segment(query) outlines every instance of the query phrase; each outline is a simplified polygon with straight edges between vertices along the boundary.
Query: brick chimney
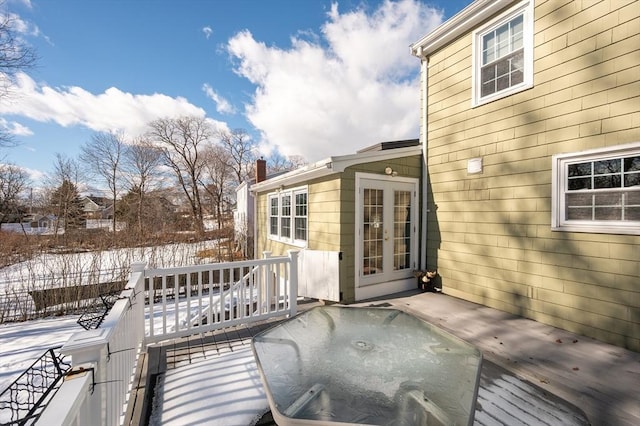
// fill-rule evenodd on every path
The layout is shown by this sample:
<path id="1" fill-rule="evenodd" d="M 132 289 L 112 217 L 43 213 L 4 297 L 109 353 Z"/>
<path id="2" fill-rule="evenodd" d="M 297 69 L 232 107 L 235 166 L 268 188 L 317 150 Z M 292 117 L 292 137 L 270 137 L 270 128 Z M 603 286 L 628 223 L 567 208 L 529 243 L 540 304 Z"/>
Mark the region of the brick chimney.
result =
<path id="1" fill-rule="evenodd" d="M 265 160 L 261 158 L 256 160 L 256 166 L 255 179 L 256 183 L 262 182 L 262 181 L 266 180 L 266 160 Z"/>

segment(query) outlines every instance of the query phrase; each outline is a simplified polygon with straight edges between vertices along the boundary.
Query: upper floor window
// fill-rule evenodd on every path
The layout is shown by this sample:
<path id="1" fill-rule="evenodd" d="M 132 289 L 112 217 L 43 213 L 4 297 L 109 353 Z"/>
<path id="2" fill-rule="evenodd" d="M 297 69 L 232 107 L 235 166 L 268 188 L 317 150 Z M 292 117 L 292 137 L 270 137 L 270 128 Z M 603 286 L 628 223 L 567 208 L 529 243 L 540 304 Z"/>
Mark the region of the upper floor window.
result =
<path id="1" fill-rule="evenodd" d="M 640 234 L 640 143 L 596 150 L 584 153 L 560 154 L 553 157 L 553 170 L 552 227 L 556 230 L 602 233 Z"/>
<path id="2" fill-rule="evenodd" d="M 532 0 L 520 4 L 474 32 L 474 57 L 473 106 L 480 105 L 528 88 L 533 85 L 533 19 Z"/>
<path id="3" fill-rule="evenodd" d="M 268 195 L 269 215 L 269 238 L 275 240 L 300 246 L 306 245 L 307 237 L 307 188 L 296 188 L 273 193 Z"/>

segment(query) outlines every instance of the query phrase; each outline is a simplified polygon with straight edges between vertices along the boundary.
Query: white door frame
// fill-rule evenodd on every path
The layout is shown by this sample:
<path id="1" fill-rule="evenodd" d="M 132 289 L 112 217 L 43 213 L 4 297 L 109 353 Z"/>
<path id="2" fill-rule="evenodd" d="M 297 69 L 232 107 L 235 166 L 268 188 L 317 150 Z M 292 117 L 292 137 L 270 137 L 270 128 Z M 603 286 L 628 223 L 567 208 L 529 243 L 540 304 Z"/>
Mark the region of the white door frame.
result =
<path id="1" fill-rule="evenodd" d="M 415 178 L 383 175 L 367 173 L 355 173 L 355 236 L 354 240 L 355 248 L 355 263 L 354 267 L 355 283 L 355 300 L 362 300 L 416 288 L 416 280 L 412 272 L 418 268 L 418 237 L 419 179 Z M 363 205 L 362 200 L 363 190 L 367 182 L 375 181 L 385 188 L 393 189 L 395 183 L 399 183 L 406 187 L 408 183 L 412 189 L 410 222 L 411 223 L 410 268 L 396 273 L 394 277 L 381 282 L 373 283 L 362 275 L 363 241 L 362 229 L 363 225 Z M 384 218 L 393 222 L 393 218 Z M 393 256 L 393 252 L 387 255 Z"/>

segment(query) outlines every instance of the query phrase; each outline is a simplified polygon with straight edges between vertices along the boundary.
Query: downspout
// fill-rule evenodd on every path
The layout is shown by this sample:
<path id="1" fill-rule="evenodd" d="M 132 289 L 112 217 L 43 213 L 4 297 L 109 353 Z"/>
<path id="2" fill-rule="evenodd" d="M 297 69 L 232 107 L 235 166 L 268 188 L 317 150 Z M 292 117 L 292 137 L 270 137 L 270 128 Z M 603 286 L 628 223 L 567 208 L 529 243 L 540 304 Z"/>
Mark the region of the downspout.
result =
<path id="1" fill-rule="evenodd" d="M 258 259 L 257 255 L 258 243 L 258 213 L 257 205 L 258 201 L 258 192 L 249 191 L 249 193 L 253 199 L 252 205 L 253 211 L 253 259 Z"/>
<path id="2" fill-rule="evenodd" d="M 427 267 L 428 215 L 429 211 L 428 204 L 428 159 L 427 155 L 428 151 L 427 146 L 428 138 L 427 138 L 428 94 L 428 58 L 421 56 L 420 84 L 422 85 L 422 95 L 420 100 L 421 104 L 420 125 L 420 141 L 422 148 L 422 196 L 423 208 L 421 209 L 422 215 L 421 250 L 420 269 L 426 271 Z"/>

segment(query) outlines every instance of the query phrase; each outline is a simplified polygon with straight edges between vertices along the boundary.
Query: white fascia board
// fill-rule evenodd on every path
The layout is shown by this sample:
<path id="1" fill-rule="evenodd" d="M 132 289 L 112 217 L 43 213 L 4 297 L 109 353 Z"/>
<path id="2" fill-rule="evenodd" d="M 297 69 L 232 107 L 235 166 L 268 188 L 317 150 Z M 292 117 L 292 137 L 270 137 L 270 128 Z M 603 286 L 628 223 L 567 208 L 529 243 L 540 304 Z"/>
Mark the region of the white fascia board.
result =
<path id="1" fill-rule="evenodd" d="M 284 174 L 261 182 L 250 186 L 250 191 L 254 193 L 267 191 L 278 188 L 281 186 L 289 186 L 299 184 L 306 181 L 342 172 L 348 167 L 369 162 L 382 161 L 414 155 L 419 155 L 423 152 L 421 145 L 408 147 L 359 153 L 341 156 L 334 156 L 303 167 Z"/>
<path id="2" fill-rule="evenodd" d="M 254 193 L 268 191 L 282 186 L 286 186 L 308 180 L 328 175 L 334 173 L 331 168 L 331 157 L 286 173 L 263 181 L 259 183 L 250 186 L 250 191 Z"/>
<path id="3" fill-rule="evenodd" d="M 391 149 L 376 151 L 363 152 L 356 154 L 334 157 L 332 157 L 332 169 L 336 172 L 343 172 L 348 167 L 355 165 L 372 162 L 383 161 L 415 155 L 419 155 L 422 153 L 422 149 L 421 145 L 416 145 L 408 147 Z"/>
<path id="4" fill-rule="evenodd" d="M 431 32 L 410 46 L 410 51 L 412 55 L 423 59 L 429 56 L 433 52 L 450 43 L 460 36 L 470 31 L 510 4 L 515 0 L 476 0 Z"/>

